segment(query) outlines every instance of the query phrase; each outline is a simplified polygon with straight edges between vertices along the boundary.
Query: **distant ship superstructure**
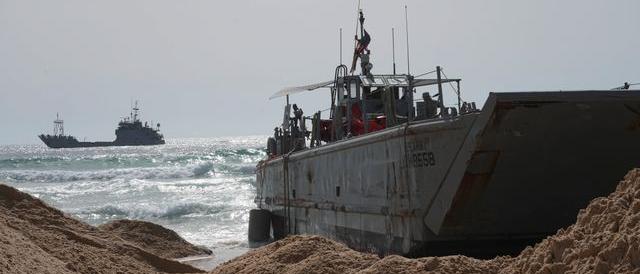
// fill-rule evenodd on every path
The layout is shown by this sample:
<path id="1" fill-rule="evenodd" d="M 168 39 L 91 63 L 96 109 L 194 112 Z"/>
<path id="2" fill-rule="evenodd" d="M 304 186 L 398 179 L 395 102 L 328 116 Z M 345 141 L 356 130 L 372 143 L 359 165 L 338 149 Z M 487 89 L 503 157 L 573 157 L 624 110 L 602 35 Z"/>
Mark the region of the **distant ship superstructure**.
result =
<path id="1" fill-rule="evenodd" d="M 53 135 L 46 134 L 42 134 L 38 136 L 48 147 L 53 148 L 95 147 L 100 146 L 126 146 L 149 145 L 154 145 L 165 144 L 163 136 L 160 132 L 160 123 L 156 124 L 156 127 L 149 126 L 147 122 L 142 123 L 139 118 L 139 110 L 137 101 L 129 116 L 124 118 L 119 122 L 118 127 L 115 131 L 116 139 L 111 142 L 80 142 L 73 136 L 64 134 L 64 121 L 57 115 L 54 121 L 54 126 Z"/>

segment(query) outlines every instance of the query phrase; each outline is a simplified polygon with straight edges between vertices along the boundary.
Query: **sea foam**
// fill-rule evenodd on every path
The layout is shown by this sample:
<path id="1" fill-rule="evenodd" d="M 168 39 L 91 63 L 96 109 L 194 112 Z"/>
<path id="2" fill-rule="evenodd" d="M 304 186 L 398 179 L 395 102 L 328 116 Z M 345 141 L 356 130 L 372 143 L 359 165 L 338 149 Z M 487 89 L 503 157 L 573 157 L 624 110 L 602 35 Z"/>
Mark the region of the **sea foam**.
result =
<path id="1" fill-rule="evenodd" d="M 205 177 L 213 174 L 214 166 L 211 162 L 196 163 L 198 164 L 166 167 L 149 167 L 127 168 L 87 171 L 53 170 L 0 170 L 0 179 L 4 179 L 17 182 L 58 182 L 81 181 L 106 181 L 116 179 L 175 179 L 199 177 Z"/>
<path id="2" fill-rule="evenodd" d="M 132 205 L 131 206 L 123 205 L 108 205 L 72 213 L 83 216 L 93 216 L 93 218 L 106 218 L 104 219 L 115 218 L 142 219 L 156 218 L 169 219 L 191 216 L 193 217 L 200 216 L 211 216 L 221 212 L 225 209 L 224 205 L 215 206 L 201 203 L 185 203 L 162 207 L 144 207 Z"/>

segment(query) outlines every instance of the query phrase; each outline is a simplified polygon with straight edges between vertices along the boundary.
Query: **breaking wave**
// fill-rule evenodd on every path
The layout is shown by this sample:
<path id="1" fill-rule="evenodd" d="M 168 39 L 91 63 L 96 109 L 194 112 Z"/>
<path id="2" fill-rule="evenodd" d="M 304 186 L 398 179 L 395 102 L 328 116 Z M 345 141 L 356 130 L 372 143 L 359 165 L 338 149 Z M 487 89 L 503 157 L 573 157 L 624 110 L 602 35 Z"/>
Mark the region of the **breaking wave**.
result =
<path id="1" fill-rule="evenodd" d="M 93 209 L 72 213 L 82 216 L 92 216 L 95 218 L 119 218 L 142 219 L 156 218 L 167 219 L 172 219 L 193 216 L 206 216 L 218 214 L 224 210 L 223 207 L 208 205 L 200 203 L 188 203 L 175 205 L 164 208 L 126 208 L 118 206 L 109 205 Z"/>
<path id="2" fill-rule="evenodd" d="M 146 154 L 139 151 L 126 153 L 117 153 L 113 152 L 92 154 L 97 152 L 93 151 L 47 151 L 47 154 L 37 154 L 26 157 L 21 157 L 17 155 L 3 155 L 2 146 L 0 146 L 0 170 L 7 169 L 21 170 L 34 169 L 42 170 L 43 169 L 83 170 L 92 169 L 112 169 L 138 167 L 152 167 L 172 165 L 181 165 L 192 164 L 207 161 L 217 164 L 239 164 L 256 162 L 264 157 L 265 153 L 264 149 L 251 148 L 235 149 L 222 148 L 212 149 L 202 148 L 193 152 L 187 153 L 183 153 L 179 151 L 172 151 L 167 153 L 161 152 L 155 152 L 150 154 Z"/>
<path id="3" fill-rule="evenodd" d="M 197 177 L 200 177 L 208 175 L 208 174 L 214 170 L 213 165 L 214 164 L 210 162 L 206 162 L 195 166 L 193 169 L 193 175 Z"/>
<path id="4" fill-rule="evenodd" d="M 88 171 L 49 170 L 0 170 L 0 179 L 22 182 L 57 182 L 80 181 L 104 181 L 116 179 L 175 179 L 201 177 L 211 176 L 214 172 L 214 166 L 212 162 L 203 162 L 201 163 L 181 166 L 163 167 L 128 168 Z"/>

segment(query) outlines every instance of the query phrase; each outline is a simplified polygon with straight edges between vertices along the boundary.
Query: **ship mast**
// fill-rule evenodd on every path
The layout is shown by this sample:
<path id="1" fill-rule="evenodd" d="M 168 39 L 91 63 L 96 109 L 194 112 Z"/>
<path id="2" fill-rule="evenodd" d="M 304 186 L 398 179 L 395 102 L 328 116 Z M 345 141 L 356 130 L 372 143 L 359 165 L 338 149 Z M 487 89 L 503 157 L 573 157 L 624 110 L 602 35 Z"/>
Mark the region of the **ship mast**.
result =
<path id="1" fill-rule="evenodd" d="M 138 115 L 139 110 L 138 106 L 138 102 L 136 99 L 134 107 L 132 108 L 133 112 L 132 117 L 132 122 L 134 122 L 138 121 L 138 117 L 139 113 Z"/>
<path id="2" fill-rule="evenodd" d="M 63 120 L 59 118 L 59 113 L 56 113 L 56 120 L 54 120 L 54 132 L 53 132 L 55 136 L 59 136 L 57 135 L 63 136 L 64 134 L 64 129 Z"/>

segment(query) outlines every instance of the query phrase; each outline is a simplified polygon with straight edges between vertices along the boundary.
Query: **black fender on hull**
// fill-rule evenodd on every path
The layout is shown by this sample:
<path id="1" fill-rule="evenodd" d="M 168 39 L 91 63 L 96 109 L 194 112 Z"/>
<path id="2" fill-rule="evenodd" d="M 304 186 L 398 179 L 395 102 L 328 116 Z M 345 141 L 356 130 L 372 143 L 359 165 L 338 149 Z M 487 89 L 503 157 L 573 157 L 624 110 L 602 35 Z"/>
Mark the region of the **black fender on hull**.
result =
<path id="1" fill-rule="evenodd" d="M 251 209 L 250 212 L 249 222 L 248 239 L 251 242 L 265 242 L 270 239 L 271 221 L 271 212 L 267 210 L 263 209 Z"/>

